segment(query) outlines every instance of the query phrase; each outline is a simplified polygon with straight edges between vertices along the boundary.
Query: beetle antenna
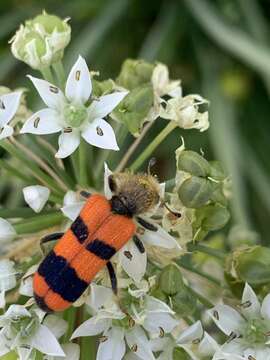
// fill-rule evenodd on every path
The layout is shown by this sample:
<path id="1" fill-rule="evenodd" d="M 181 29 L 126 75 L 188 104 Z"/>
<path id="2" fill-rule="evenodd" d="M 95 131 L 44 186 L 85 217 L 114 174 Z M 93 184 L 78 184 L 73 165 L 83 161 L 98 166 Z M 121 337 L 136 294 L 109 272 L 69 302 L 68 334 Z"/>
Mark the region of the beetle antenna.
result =
<path id="1" fill-rule="evenodd" d="M 165 201 L 161 204 L 169 211 L 169 212 L 177 218 L 180 218 L 182 216 L 180 212 L 175 211 L 171 209 Z"/>
<path id="2" fill-rule="evenodd" d="M 147 169 L 148 175 L 151 175 L 151 169 L 156 163 L 156 158 L 154 157 L 150 159 L 148 164 L 148 168 Z"/>

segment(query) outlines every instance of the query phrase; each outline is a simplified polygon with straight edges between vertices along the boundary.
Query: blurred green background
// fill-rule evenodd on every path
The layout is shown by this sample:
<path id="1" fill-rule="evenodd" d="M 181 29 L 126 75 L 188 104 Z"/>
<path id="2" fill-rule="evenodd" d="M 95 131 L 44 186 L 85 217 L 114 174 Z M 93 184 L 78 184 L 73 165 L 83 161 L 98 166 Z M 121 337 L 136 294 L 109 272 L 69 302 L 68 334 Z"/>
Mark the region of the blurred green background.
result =
<path id="1" fill-rule="evenodd" d="M 64 62 L 67 71 L 79 53 L 87 58 L 90 69 L 101 71 L 101 78 L 114 77 L 118 75 L 122 62 L 127 58 L 142 58 L 149 61 L 161 61 L 169 66 L 172 78 L 182 78 L 184 93 L 199 93 L 210 100 L 210 129 L 202 134 L 194 130 L 176 130 L 159 148 L 155 154 L 158 160 L 155 170 L 162 180 L 173 177 L 175 170 L 174 150 L 180 145 L 180 135 L 185 137 L 186 148 L 204 152 L 208 160 L 219 159 L 232 176 L 233 182 L 233 193 L 232 204 L 233 222 L 258 232 L 264 244 L 268 244 L 270 240 L 270 144 L 270 102 L 270 8 L 269 0 L 162 0 L 149 1 L 137 0 L 73 0 L 57 1 L 12 0 L 0 2 L 0 78 L 1 84 L 9 87 L 26 86 L 25 76 L 29 71 L 26 65 L 15 60 L 10 53 L 8 42 L 20 23 L 45 9 L 49 13 L 71 18 L 72 40 L 66 52 Z M 166 122 L 160 119 L 142 143 L 137 153 L 165 126 Z M 132 140 L 130 136 L 124 145 L 128 147 Z M 28 99 L 31 103 L 34 92 L 28 94 Z"/>

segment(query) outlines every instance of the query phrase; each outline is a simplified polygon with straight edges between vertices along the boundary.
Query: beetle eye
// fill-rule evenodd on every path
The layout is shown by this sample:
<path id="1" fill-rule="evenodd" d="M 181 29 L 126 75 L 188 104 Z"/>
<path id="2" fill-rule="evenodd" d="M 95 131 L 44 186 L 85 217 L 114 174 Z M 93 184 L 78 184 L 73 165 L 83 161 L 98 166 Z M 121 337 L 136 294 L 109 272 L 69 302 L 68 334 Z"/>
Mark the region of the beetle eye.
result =
<path id="1" fill-rule="evenodd" d="M 110 175 L 108 178 L 108 182 L 110 190 L 113 192 L 116 190 L 116 184 L 113 178 L 113 175 Z"/>

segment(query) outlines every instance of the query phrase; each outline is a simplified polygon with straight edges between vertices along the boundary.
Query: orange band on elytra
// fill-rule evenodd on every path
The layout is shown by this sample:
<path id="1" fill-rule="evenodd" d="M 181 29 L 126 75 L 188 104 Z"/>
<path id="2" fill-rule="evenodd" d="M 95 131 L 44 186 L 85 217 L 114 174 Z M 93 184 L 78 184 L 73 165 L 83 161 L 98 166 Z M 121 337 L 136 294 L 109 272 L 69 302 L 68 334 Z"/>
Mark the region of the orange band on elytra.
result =
<path id="1" fill-rule="evenodd" d="M 54 311 L 62 311 L 70 307 L 71 303 L 67 301 L 64 300 L 60 295 L 56 293 L 52 290 L 49 290 L 49 291 L 45 297 L 45 302 L 50 309 Z"/>
<path id="2" fill-rule="evenodd" d="M 44 297 L 47 293 L 49 291 L 49 287 L 46 282 L 44 278 L 36 272 L 33 279 L 33 284 L 34 292 L 40 297 Z"/>

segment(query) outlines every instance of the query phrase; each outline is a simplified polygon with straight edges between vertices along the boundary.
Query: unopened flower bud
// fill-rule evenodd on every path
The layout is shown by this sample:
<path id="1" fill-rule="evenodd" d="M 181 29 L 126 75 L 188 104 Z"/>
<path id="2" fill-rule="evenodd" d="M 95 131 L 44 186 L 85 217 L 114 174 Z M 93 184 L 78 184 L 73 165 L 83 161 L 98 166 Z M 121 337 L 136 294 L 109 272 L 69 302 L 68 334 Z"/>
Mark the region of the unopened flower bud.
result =
<path id="1" fill-rule="evenodd" d="M 112 117 L 120 122 L 124 123 L 128 128 L 131 133 L 135 136 L 138 136 L 140 129 L 144 122 L 153 104 L 153 90 L 151 86 L 147 85 L 136 88 L 130 92 L 123 100 L 117 108 L 112 112 Z"/>
<path id="2" fill-rule="evenodd" d="M 224 227 L 229 220 L 230 216 L 230 214 L 226 208 L 218 204 L 210 204 L 212 205 L 208 205 L 196 210 L 196 222 L 200 221 L 200 226 L 203 230 L 210 231 L 218 230 Z"/>
<path id="3" fill-rule="evenodd" d="M 251 285 L 259 285 L 266 284 L 270 282 L 270 249 L 266 247 L 262 246 L 252 246 L 240 248 L 234 251 L 232 255 L 229 259 L 229 272 L 236 278 L 243 282 L 247 282 Z"/>
<path id="4" fill-rule="evenodd" d="M 177 292 L 178 293 L 171 297 L 173 311 L 174 310 L 178 315 L 183 316 L 188 316 L 192 315 L 195 311 L 196 309 L 196 305 L 197 301 L 193 294 L 190 291 L 186 286 L 183 286 L 181 290 Z"/>
<path id="5" fill-rule="evenodd" d="M 160 275 L 159 282 L 160 288 L 166 295 L 171 296 L 176 294 L 183 289 L 184 285 L 182 274 L 177 266 L 173 264 L 170 264 L 165 267 L 162 271 Z"/>
<path id="6" fill-rule="evenodd" d="M 41 69 L 49 66 L 53 63 L 59 61 L 63 56 L 63 51 L 70 41 L 71 29 L 66 20 L 63 20 L 56 16 L 47 14 L 45 11 L 42 14 L 37 16 L 33 19 L 25 22 L 25 25 L 21 25 L 19 29 L 11 40 L 11 51 L 16 58 L 26 63 L 31 67 L 35 69 Z"/>
<path id="7" fill-rule="evenodd" d="M 184 181 L 180 186 L 178 190 L 178 194 L 180 199 L 184 206 L 191 208 L 198 208 L 206 204 L 210 200 L 213 190 L 212 184 L 209 180 L 196 176 L 192 176 Z"/>
<path id="8" fill-rule="evenodd" d="M 209 176 L 217 181 L 221 181 L 225 180 L 226 176 L 220 162 L 218 161 L 211 161 L 209 162 L 210 166 L 210 170 L 208 176 Z"/>
<path id="9" fill-rule="evenodd" d="M 125 88 L 129 90 L 135 89 L 137 87 L 151 82 L 152 72 L 153 74 L 154 65 L 143 60 L 137 60 L 127 59 L 123 64 L 119 75 L 117 79 L 117 83 Z"/>
<path id="10" fill-rule="evenodd" d="M 200 177 L 206 177 L 209 175 L 211 167 L 207 160 L 196 152 L 186 150 L 181 152 L 179 157 L 178 158 L 178 170 L 184 171 L 189 173 L 192 175 Z"/>

